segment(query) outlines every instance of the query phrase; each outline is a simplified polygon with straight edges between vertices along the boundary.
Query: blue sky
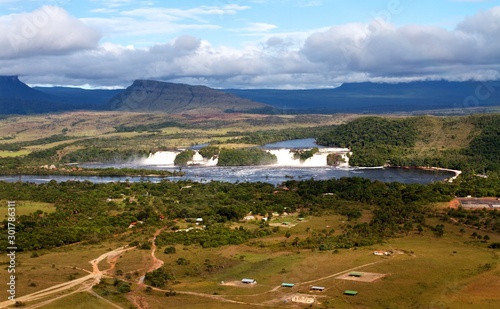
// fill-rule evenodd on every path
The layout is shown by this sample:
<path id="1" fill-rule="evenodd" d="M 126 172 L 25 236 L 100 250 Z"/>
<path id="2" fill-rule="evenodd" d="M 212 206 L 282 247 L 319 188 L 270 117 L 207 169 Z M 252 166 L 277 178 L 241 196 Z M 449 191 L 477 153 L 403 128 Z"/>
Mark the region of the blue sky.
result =
<path id="1" fill-rule="evenodd" d="M 21 79 L 31 84 L 101 87 L 124 87 L 136 79 L 153 79 L 204 85 L 220 88 L 312 88 L 333 87 L 345 82 L 367 81 L 386 82 L 445 79 L 449 80 L 500 79 L 500 0 L 353 0 L 256 0 L 246 1 L 212 0 L 159 1 L 105 0 L 72 1 L 0 0 L 0 75 L 20 75 Z"/>

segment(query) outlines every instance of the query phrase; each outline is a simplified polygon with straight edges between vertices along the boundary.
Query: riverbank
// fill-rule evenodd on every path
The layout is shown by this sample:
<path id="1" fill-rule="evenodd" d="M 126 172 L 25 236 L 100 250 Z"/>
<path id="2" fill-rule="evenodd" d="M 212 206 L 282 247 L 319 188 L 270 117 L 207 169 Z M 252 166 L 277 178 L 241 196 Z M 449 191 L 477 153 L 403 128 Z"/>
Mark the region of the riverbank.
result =
<path id="1" fill-rule="evenodd" d="M 433 167 L 416 167 L 416 168 L 424 170 L 439 171 L 451 172 L 455 174 L 456 175 L 447 179 L 446 180 L 451 183 L 456 179 L 462 174 L 462 172 L 461 170 L 457 170 L 445 168 Z"/>
<path id="2" fill-rule="evenodd" d="M 105 168 L 82 168 L 80 167 L 71 169 L 61 168 L 22 168 L 5 170 L 0 173 L 0 176 L 62 176 L 85 177 L 166 177 L 175 177 L 184 176 L 185 172 L 174 170 L 173 171 L 165 170 L 139 169 L 122 167 L 122 168 L 107 167 Z"/>

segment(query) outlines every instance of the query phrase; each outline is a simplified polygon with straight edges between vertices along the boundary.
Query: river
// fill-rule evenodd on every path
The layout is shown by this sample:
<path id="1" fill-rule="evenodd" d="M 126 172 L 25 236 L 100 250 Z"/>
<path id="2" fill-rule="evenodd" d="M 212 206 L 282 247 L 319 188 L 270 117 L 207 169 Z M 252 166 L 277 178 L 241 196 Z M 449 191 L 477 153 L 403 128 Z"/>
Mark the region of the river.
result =
<path id="1" fill-rule="evenodd" d="M 384 182 L 393 182 L 425 184 L 444 180 L 453 177 L 455 173 L 448 171 L 395 168 L 356 168 L 344 167 L 340 168 L 328 166 L 324 163 L 317 164 L 287 164 L 279 164 L 271 166 L 250 166 L 224 167 L 209 165 L 197 165 L 179 168 L 172 165 L 173 160 L 168 152 L 151 154 L 148 159 L 124 163 L 107 164 L 101 163 L 79 165 L 85 168 L 133 168 L 159 170 L 182 171 L 186 175 L 166 178 L 156 176 L 140 177 L 108 177 L 86 176 L 63 176 L 59 175 L 39 176 L 28 175 L 14 176 L 0 176 L 0 181 L 16 182 L 17 181 L 39 183 L 44 183 L 54 180 L 58 182 L 71 181 L 88 181 L 96 183 L 119 182 L 136 182 L 147 181 L 152 182 L 188 180 L 203 183 L 214 181 L 237 183 L 238 182 L 264 182 L 277 185 L 289 180 L 306 180 L 311 179 L 322 180 L 345 177 L 361 177 Z M 287 141 L 263 146 L 271 151 L 299 148 L 309 148 L 317 146 L 312 139 Z M 160 159 L 164 157 L 168 164 L 162 164 L 161 160 L 151 160 L 155 156 Z M 325 155 L 318 153 L 318 158 Z M 320 162 L 312 160 L 311 163 Z"/>

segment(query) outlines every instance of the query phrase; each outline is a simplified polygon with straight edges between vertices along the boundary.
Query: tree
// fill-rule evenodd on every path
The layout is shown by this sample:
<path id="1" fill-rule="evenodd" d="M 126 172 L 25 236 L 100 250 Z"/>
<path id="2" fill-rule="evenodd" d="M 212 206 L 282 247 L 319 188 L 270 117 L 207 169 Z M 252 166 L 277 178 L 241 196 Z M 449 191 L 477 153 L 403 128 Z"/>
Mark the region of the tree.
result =
<path id="1" fill-rule="evenodd" d="M 434 234 L 438 237 L 442 237 L 444 234 L 444 225 L 442 224 L 438 224 L 440 225 L 436 225 L 436 227 L 434 229 Z"/>
<path id="2" fill-rule="evenodd" d="M 160 268 L 155 270 L 151 272 L 146 273 L 145 277 L 145 281 L 149 284 L 155 287 L 163 287 L 167 284 L 168 280 L 173 280 L 176 278 L 163 267 Z"/>
<path id="3" fill-rule="evenodd" d="M 175 254 L 176 252 L 176 250 L 174 246 L 170 246 L 166 248 L 165 247 L 164 252 L 166 254 Z"/>

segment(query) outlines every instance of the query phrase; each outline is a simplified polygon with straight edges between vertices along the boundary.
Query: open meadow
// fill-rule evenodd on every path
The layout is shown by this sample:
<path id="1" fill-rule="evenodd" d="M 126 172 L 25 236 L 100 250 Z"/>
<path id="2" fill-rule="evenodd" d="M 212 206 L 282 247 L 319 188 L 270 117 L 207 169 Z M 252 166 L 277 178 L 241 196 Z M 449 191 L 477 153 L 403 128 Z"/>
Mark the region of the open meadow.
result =
<path id="1" fill-rule="evenodd" d="M 488 248 L 486 243 L 473 240 L 470 236 L 475 230 L 467 227 L 464 232 L 456 225 L 445 223 L 445 234 L 440 238 L 428 230 L 421 232 L 414 231 L 375 246 L 329 251 L 321 251 L 295 248 L 292 244 L 294 237 L 305 238 L 312 231 L 332 228 L 340 230 L 344 221 L 342 216 L 329 215 L 318 217 L 309 217 L 292 227 L 282 227 L 277 234 L 259 239 L 246 244 L 207 249 L 196 246 L 175 245 L 175 253 L 164 254 L 165 246 L 157 248 L 155 255 L 176 278 L 164 287 L 149 289 L 138 283 L 141 275 L 152 265 L 151 250 L 135 248 L 99 262 L 98 266 L 101 271 L 108 269 L 104 277 L 109 286 L 80 292 L 76 287 L 53 295 L 48 299 L 62 297 L 53 302 L 49 302 L 40 308 L 59 308 L 74 303 L 76 308 L 112 308 L 109 302 L 116 303 L 123 308 L 130 297 L 148 304 L 149 308 L 251 308 L 257 305 L 266 308 L 297 308 L 297 296 L 314 300 L 313 306 L 319 308 L 447 308 L 491 308 L 500 304 L 500 296 L 497 292 L 500 275 L 499 252 Z M 32 253 L 19 253 L 17 259 L 18 296 L 27 295 L 54 285 L 72 281 L 92 271 L 91 261 L 101 254 L 127 244 L 122 242 L 108 241 L 98 245 L 78 244 Z M 381 278 L 371 282 L 338 279 L 340 275 L 348 274 L 352 271 L 382 274 Z M 113 291 L 113 280 L 123 280 L 131 283 L 133 296 L 127 296 Z M 257 284 L 248 285 L 240 283 L 241 278 L 253 278 Z M 297 215 L 293 214 L 284 218 L 275 218 L 276 223 L 283 220 L 292 222 Z M 491 242 L 500 242 L 500 234 L 488 233 Z M 374 256 L 376 250 L 391 252 L 390 256 Z M 343 295 L 346 290 L 359 291 L 355 296 Z M 324 287 L 324 291 L 311 291 L 311 285 Z M 295 284 L 293 287 L 280 287 L 283 282 Z M 436 219 L 429 218 L 429 224 L 441 222 Z M 7 280 L 3 271 L 1 281 Z"/>

